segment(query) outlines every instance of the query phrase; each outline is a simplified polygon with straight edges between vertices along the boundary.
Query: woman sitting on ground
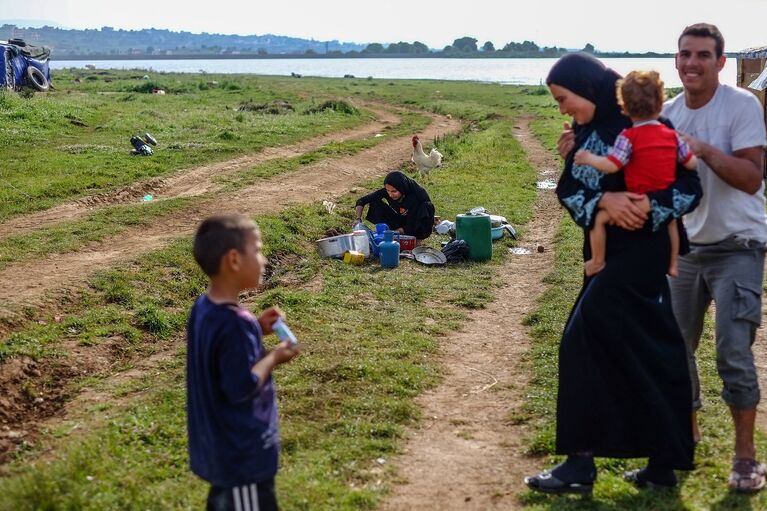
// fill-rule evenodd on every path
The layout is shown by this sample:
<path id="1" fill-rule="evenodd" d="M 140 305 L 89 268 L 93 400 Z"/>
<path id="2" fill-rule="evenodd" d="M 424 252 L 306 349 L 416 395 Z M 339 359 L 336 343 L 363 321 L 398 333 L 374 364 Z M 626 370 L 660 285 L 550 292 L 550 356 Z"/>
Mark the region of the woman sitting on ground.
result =
<path id="1" fill-rule="evenodd" d="M 357 222 L 361 221 L 364 207 L 368 205 L 368 212 L 365 218 L 372 223 L 386 223 L 389 228 L 402 234 L 414 236 L 419 240 L 429 237 L 432 232 L 434 221 L 435 209 L 426 190 L 415 181 L 399 171 L 392 171 L 384 178 L 384 187 L 358 199 L 355 206 Z"/>

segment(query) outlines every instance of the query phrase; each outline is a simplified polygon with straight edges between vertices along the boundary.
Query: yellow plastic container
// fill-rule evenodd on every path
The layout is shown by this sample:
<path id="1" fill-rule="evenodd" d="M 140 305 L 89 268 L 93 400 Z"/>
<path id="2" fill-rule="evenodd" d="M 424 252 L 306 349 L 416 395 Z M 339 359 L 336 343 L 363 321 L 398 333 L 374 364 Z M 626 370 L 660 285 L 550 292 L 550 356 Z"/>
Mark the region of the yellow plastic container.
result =
<path id="1" fill-rule="evenodd" d="M 343 260 L 345 264 L 361 265 L 363 264 L 365 257 L 363 253 L 358 251 L 346 251 L 343 256 Z"/>

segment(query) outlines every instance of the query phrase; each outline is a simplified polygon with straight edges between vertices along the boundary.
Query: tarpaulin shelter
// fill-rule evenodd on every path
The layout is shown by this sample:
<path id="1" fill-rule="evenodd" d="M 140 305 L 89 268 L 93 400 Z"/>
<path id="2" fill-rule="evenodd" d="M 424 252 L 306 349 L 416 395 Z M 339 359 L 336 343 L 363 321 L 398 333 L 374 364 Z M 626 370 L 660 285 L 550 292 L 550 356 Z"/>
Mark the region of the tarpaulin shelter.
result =
<path id="1" fill-rule="evenodd" d="M 51 80 L 49 66 L 50 48 L 29 45 L 21 39 L 12 39 L 7 42 L 0 42 L 0 87 L 12 89 L 18 89 L 26 86 L 42 91 L 47 90 Z"/>

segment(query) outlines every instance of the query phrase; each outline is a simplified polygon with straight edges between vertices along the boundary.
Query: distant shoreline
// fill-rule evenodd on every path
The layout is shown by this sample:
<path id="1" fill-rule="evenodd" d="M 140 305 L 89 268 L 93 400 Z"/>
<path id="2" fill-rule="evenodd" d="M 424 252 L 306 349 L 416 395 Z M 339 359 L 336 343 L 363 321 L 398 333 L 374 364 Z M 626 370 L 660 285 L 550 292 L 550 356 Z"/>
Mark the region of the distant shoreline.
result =
<path id="1" fill-rule="evenodd" d="M 552 56 L 539 55 L 533 56 L 511 55 L 484 55 L 480 52 L 467 54 L 383 54 L 354 54 L 350 55 L 324 54 L 221 54 L 183 54 L 161 55 L 139 54 L 120 54 L 116 55 L 104 54 L 70 55 L 61 56 L 52 54 L 51 59 L 59 61 L 108 60 L 228 60 L 236 59 L 259 60 L 290 59 L 430 59 L 438 58 L 451 59 L 459 58 L 474 59 L 535 59 L 546 58 L 557 59 L 562 55 Z M 641 54 L 619 53 L 598 53 L 594 56 L 601 58 L 672 58 L 674 53 L 649 53 Z"/>

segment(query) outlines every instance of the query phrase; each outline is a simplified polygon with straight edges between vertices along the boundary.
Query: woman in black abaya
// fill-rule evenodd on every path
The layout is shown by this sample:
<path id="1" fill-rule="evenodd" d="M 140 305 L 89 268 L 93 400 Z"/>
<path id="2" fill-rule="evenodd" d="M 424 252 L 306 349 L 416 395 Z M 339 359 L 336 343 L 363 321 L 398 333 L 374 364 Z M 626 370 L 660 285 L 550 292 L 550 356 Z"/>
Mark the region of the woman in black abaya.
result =
<path id="1" fill-rule="evenodd" d="M 386 223 L 390 228 L 402 234 L 414 236 L 418 239 L 425 239 L 432 233 L 434 222 L 435 209 L 427 192 L 417 182 L 398 171 L 392 171 L 384 178 L 384 187 L 358 199 L 355 205 L 357 221 L 361 220 L 364 206 L 369 205 L 366 219 L 373 223 Z"/>
<path id="2" fill-rule="evenodd" d="M 672 312 L 666 273 L 670 247 L 666 224 L 695 207 L 702 192 L 695 172 L 679 171 L 677 180 L 668 190 L 642 195 L 626 192 L 622 173 L 606 175 L 591 167 L 573 164 L 574 151 L 583 148 L 604 156 L 621 130 L 630 125 L 617 106 L 614 83 L 621 77 L 590 55 L 576 54 L 563 57 L 552 68 L 546 81 L 563 114 L 573 116 L 574 143 L 559 145 L 567 148 L 565 168 L 557 188 L 558 198 L 584 232 L 584 260 L 590 259 L 588 233 L 598 208 L 606 209 L 617 225 L 608 228 L 607 265 L 603 271 L 585 280 L 564 330 L 559 353 L 559 381 L 557 403 L 556 453 L 568 455 L 566 460 L 552 470 L 524 479 L 531 489 L 548 493 L 590 492 L 596 476 L 594 457 L 649 458 L 647 467 L 624 474 L 626 479 L 640 486 L 675 486 L 674 469 L 692 469 L 694 450 L 691 425 L 691 384 L 686 362 L 685 347 Z"/>

